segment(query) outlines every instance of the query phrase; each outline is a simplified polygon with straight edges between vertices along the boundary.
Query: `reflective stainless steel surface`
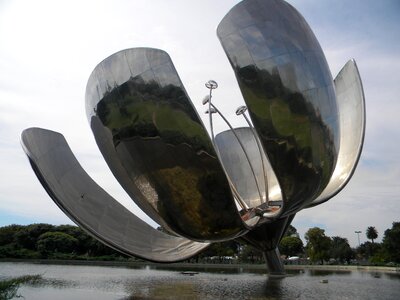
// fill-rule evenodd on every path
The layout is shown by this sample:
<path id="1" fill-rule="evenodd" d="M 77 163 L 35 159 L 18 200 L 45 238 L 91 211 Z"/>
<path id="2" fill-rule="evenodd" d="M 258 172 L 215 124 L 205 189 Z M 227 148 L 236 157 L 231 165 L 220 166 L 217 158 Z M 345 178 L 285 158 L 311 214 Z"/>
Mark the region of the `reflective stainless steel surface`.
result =
<path id="1" fill-rule="evenodd" d="M 245 120 L 252 132 L 254 136 L 260 155 L 262 168 L 263 172 L 265 189 L 265 193 L 268 197 L 268 188 L 269 188 L 266 171 L 265 165 L 267 158 L 265 157 L 265 153 L 258 136 L 251 122 L 247 116 L 246 114 L 247 108 L 246 106 L 239 106 L 236 111 L 236 115 L 240 116 L 240 115 L 244 117 Z M 269 200 L 267 196 L 266 202 L 268 203 Z"/>
<path id="2" fill-rule="evenodd" d="M 205 112 L 210 114 L 210 124 L 211 136 L 213 144 L 216 148 L 219 160 L 221 160 L 221 151 L 224 151 L 226 149 L 221 149 L 221 147 L 217 147 L 213 130 L 212 118 L 211 117 L 212 113 L 217 113 L 224 121 L 228 126 L 235 139 L 237 144 L 240 146 L 241 152 L 244 156 L 250 171 L 253 178 L 257 178 L 255 172 L 253 165 L 250 161 L 249 155 L 247 152 L 246 148 L 230 123 L 225 117 L 217 108 L 214 104 L 211 103 L 211 92 L 208 98 L 208 102 L 210 109 Z M 241 213 L 243 221 L 245 221 L 248 226 L 252 226 L 256 225 L 259 220 L 259 217 L 247 211 L 249 207 L 242 198 L 235 185 L 230 178 L 229 173 L 224 169 L 238 205 L 242 208 Z M 254 180 L 256 190 L 258 194 L 259 199 L 263 199 L 260 187 L 257 180 Z M 224 162 L 222 165 L 224 166 Z"/>
<path id="3" fill-rule="evenodd" d="M 63 136 L 55 132 L 37 128 L 29 128 L 22 133 L 22 144 L 25 151 L 35 172 L 43 186 L 54 201 L 72 220 L 96 238 L 107 245 L 125 254 L 137 256 L 148 260 L 160 262 L 172 262 L 187 259 L 207 247 L 208 243 L 199 243 L 166 234 L 153 228 L 134 215 L 97 185 L 82 168 L 74 156 Z"/>
<path id="4" fill-rule="evenodd" d="M 233 131 L 230 130 L 219 133 L 215 138 L 216 144 L 220 154 L 221 160 L 231 180 L 242 198 L 251 209 L 270 201 L 270 206 L 275 201 L 281 201 L 282 199 L 278 182 L 271 166 L 265 156 L 264 152 L 260 152 L 264 156 L 262 160 L 257 144 L 256 139 L 250 127 L 234 128 L 238 140 L 234 135 Z M 248 161 L 245 155 L 243 149 L 239 144 L 238 139 L 240 140 L 247 152 L 249 159 Z M 260 199 L 257 189 L 256 180 L 262 191 L 262 199 Z M 280 207 L 274 207 L 277 209 L 271 210 L 271 216 L 278 213 Z M 263 168 L 263 161 L 266 174 L 268 187 L 265 187 L 265 180 Z M 268 197 L 264 194 L 268 189 Z M 250 163 L 254 171 L 255 175 L 254 177 Z"/>
<path id="5" fill-rule="evenodd" d="M 335 84 L 340 121 L 340 147 L 337 161 L 335 169 L 328 185 L 320 196 L 312 202 L 310 206 L 314 206 L 330 199 L 342 190 L 351 178 L 355 170 L 361 154 L 365 132 L 365 102 L 363 89 L 361 80 L 355 60 L 350 60 L 342 69 L 334 80 Z"/>
<path id="6" fill-rule="evenodd" d="M 331 75 L 323 53 L 313 33 L 301 15 L 287 2 L 275 0 L 268 1 L 248 0 L 239 3 L 227 14 L 218 26 L 218 36 L 233 68 L 253 123 L 277 177 L 285 200 L 285 215 L 291 214 L 317 197 L 327 185 L 334 169 L 339 145 L 339 120 L 333 83 Z"/>
<path id="7" fill-rule="evenodd" d="M 365 105 L 361 80 L 354 60 L 349 61 L 333 81 L 321 47 L 303 17 L 289 4 L 280 0 L 245 0 L 233 7 L 218 26 L 217 34 L 232 66 L 247 106 L 242 106 L 235 112 L 245 117 L 249 127 L 235 129 L 212 102 L 212 90 L 219 86 L 215 81 L 208 81 L 209 95 L 202 101 L 208 108 L 211 134 L 210 138 L 183 86 L 168 54 L 162 50 L 147 48 L 137 48 L 120 51 L 103 60 L 92 72 L 86 88 L 86 111 L 96 141 L 113 174 L 137 205 L 155 221 L 172 233 L 202 242 L 234 239 L 250 244 L 264 252 L 270 273 L 280 274 L 284 272 L 277 247 L 290 223 L 300 209 L 317 205 L 336 195 L 347 183 L 353 174 L 361 153 L 365 129 Z M 63 137 L 56 133 L 39 129 L 30 129 L 23 132 L 22 143 L 34 170 L 45 189 L 62 210 L 81 226 L 104 243 L 122 252 L 156 261 L 175 261 L 190 257 L 209 245 L 169 235 L 155 230 L 131 214 L 90 179 L 73 156 Z M 219 115 L 231 129 L 214 136 L 213 114 Z M 251 120 L 246 116 L 246 108 Z"/>
<path id="8" fill-rule="evenodd" d="M 131 197 L 148 215 L 161 224 L 163 220 L 169 228 L 180 235 L 196 240 L 220 240 L 237 237 L 247 231 L 236 207 L 229 185 L 207 132 L 191 102 L 167 53 L 158 49 L 136 48 L 121 51 L 108 57 L 95 68 L 88 81 L 86 97 L 87 114 L 98 145 L 112 172 Z"/>

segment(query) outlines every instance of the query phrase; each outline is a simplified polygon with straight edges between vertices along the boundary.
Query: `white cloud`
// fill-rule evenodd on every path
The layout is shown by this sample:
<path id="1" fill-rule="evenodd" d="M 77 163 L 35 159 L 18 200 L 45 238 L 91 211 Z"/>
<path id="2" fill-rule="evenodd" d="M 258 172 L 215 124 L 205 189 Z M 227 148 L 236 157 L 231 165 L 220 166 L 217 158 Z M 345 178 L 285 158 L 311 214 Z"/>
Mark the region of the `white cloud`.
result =
<path id="1" fill-rule="evenodd" d="M 400 167 L 396 166 L 390 169 L 373 166 L 367 166 L 361 163 L 352 179 L 342 192 L 329 201 L 316 207 L 304 210 L 297 214 L 293 223 L 298 229 L 302 237 L 310 227 L 324 225 L 327 235 L 332 236 L 338 236 L 346 237 L 350 242 L 353 247 L 358 245 L 357 235 L 353 231 L 360 230 L 364 233 L 360 236 L 361 242 L 366 241 L 365 231 L 368 226 L 375 226 L 379 233 L 378 241 L 382 238 L 385 230 L 391 227 L 393 221 L 398 221 L 399 215 L 399 204 L 400 186 L 396 183 L 400 175 Z"/>

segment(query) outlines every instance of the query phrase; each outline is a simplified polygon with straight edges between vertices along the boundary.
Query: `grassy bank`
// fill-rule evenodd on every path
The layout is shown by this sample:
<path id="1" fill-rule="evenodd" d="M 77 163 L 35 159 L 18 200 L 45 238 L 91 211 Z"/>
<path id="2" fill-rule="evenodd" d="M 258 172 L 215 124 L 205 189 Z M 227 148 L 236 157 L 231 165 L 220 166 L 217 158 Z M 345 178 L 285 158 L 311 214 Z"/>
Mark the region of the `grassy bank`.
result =
<path id="1" fill-rule="evenodd" d="M 15 297 L 23 297 L 17 294 L 18 289 L 21 284 L 34 284 L 41 281 L 42 279 L 41 275 L 25 275 L 23 276 L 17 277 L 0 281 L 0 300 L 6 300 L 11 299 Z"/>

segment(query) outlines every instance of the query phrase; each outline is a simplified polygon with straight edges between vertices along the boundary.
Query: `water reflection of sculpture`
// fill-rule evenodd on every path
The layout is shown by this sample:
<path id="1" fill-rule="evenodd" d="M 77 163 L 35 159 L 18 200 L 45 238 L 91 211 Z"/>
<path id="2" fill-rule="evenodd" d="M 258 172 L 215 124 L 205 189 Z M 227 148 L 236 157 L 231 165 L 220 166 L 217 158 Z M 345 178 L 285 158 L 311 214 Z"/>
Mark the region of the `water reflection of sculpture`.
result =
<path id="1" fill-rule="evenodd" d="M 247 106 L 239 109 L 237 114 L 245 114 L 250 126 L 226 131 L 210 138 L 187 94 L 167 53 L 157 49 L 141 48 L 129 49 L 113 54 L 98 65 L 89 78 L 86 94 L 87 115 L 98 146 L 116 178 L 139 207 L 170 234 L 155 230 L 132 214 L 104 191 L 87 175 L 76 160 L 61 134 L 36 128 L 26 129 L 22 135 L 22 144 L 39 179 L 51 197 L 70 218 L 102 242 L 124 253 L 159 262 L 171 262 L 187 259 L 205 248 L 212 242 L 234 239 L 253 245 L 264 252 L 270 273 L 284 273 L 277 246 L 286 229 L 300 209 L 320 204 L 337 194 L 349 180 L 357 163 L 363 142 L 365 123 L 364 97 L 360 78 L 354 60 L 349 61 L 333 82 L 323 53 L 314 35 L 300 14 L 286 2 L 246 0 L 235 6 L 224 18 L 218 27 L 218 36 L 233 68 Z M 220 113 L 212 101 L 211 91 L 204 104 L 208 104 L 211 126 L 214 111 Z M 208 88 L 215 88 L 215 82 L 209 82 Z"/>

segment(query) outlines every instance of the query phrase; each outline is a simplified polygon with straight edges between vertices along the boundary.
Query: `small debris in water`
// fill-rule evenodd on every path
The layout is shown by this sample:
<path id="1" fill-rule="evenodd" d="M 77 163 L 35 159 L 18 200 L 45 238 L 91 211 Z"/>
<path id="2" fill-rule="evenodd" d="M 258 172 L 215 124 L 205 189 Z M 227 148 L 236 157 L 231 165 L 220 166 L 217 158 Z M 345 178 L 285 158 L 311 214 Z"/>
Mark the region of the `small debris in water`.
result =
<path id="1" fill-rule="evenodd" d="M 193 276 L 197 274 L 198 274 L 198 272 L 190 271 L 184 271 L 180 273 L 183 275 L 189 276 Z"/>
<path id="2" fill-rule="evenodd" d="M 328 280 L 326 279 L 322 279 L 324 280 L 320 280 L 320 283 L 328 283 Z"/>

